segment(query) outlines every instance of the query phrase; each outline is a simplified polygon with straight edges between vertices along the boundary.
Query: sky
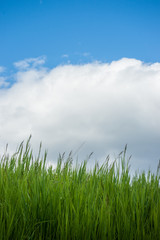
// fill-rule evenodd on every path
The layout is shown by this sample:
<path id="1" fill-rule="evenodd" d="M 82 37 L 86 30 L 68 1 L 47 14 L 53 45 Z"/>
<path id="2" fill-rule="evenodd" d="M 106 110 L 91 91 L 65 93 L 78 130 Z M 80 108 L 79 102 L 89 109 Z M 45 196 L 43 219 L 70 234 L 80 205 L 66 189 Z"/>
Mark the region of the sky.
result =
<path id="1" fill-rule="evenodd" d="M 40 141 L 48 152 L 48 162 L 55 164 L 59 153 L 68 153 L 72 150 L 74 155 L 79 161 L 83 160 L 93 151 L 92 159 L 90 159 L 90 166 L 97 161 L 103 162 L 108 154 L 114 159 L 124 148 L 127 143 L 128 148 L 127 152 L 128 156 L 132 155 L 130 167 L 134 170 L 156 170 L 160 156 L 160 70 L 160 15 L 160 1 L 152 0 L 91 0 L 61 0 L 27 0 L 20 1 L 0 0 L 0 142 L 0 155 L 4 154 L 5 144 L 9 144 L 8 151 L 14 152 L 20 142 L 32 135 L 31 143 L 34 149 L 38 149 Z"/>

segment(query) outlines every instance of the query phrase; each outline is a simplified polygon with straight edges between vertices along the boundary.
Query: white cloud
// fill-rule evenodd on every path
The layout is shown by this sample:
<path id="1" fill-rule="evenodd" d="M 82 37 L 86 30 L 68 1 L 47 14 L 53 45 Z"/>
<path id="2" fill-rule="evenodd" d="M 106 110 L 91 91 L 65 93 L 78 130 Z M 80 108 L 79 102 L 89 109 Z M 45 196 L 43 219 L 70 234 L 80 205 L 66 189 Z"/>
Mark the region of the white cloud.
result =
<path id="1" fill-rule="evenodd" d="M 1 66 L 0 67 L 0 73 L 4 72 L 5 71 L 5 67 Z"/>
<path id="2" fill-rule="evenodd" d="M 45 56 L 40 56 L 42 57 L 35 58 L 31 58 L 25 59 L 21 61 L 15 62 L 14 65 L 15 67 L 21 70 L 25 70 L 30 68 L 30 67 L 34 68 L 39 67 L 37 66 L 44 64 L 45 62 L 45 58 L 46 60 Z"/>
<path id="3" fill-rule="evenodd" d="M 0 76 L 0 88 L 5 87 L 9 86 L 8 85 L 7 81 L 6 83 L 7 78 L 3 76 Z M 0 66 L 0 74 L 4 72 L 5 72 L 6 69 L 4 68 L 6 67 Z"/>
<path id="4" fill-rule="evenodd" d="M 70 56 L 68 54 L 64 54 L 63 53 L 62 58 L 68 58 Z"/>
<path id="5" fill-rule="evenodd" d="M 90 56 L 90 53 L 89 52 L 85 52 L 82 54 L 85 58 L 86 57 Z"/>
<path id="6" fill-rule="evenodd" d="M 0 88 L 2 87 L 6 87 L 10 84 L 6 82 L 6 78 L 4 77 L 0 77 Z"/>
<path id="7" fill-rule="evenodd" d="M 40 60 L 25 60 L 15 66 L 21 69 L 28 68 L 25 72 L 18 71 L 16 77 L 17 81 L 10 89 L 0 89 L 0 145 L 3 146 L 8 142 L 11 149 L 24 139 L 27 139 L 31 133 L 33 146 L 37 146 L 41 140 L 44 147 L 48 149 L 48 158 L 57 160 L 58 152 L 61 152 L 73 150 L 73 153 L 84 141 L 85 143 L 78 153 L 79 157 L 85 157 L 93 151 L 94 153 L 93 160 L 104 159 L 109 154 L 118 154 L 124 147 L 127 142 L 129 154 L 133 155 L 131 163 L 133 169 L 148 169 L 149 166 L 155 170 L 160 156 L 160 110 L 160 63 L 156 63 L 148 65 L 134 59 L 124 58 L 118 61 L 115 61 L 109 64 L 105 63 L 94 63 L 82 65 L 71 65 L 59 66 L 49 71 L 40 68 L 36 69 L 36 65 L 32 66 Z M 29 68 L 30 63 L 34 64 Z"/>

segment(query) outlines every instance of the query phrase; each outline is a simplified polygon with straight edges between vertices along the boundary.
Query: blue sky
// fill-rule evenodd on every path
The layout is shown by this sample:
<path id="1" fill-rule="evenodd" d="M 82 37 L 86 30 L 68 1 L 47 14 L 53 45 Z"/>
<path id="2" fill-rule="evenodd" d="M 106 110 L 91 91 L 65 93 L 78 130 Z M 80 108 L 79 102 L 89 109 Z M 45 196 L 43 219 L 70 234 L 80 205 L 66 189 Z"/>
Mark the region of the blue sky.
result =
<path id="1" fill-rule="evenodd" d="M 93 151 L 94 153 L 93 160 L 104 160 L 108 153 L 115 156 L 124 149 L 125 144 L 128 144 L 128 154 L 133 156 L 132 165 L 134 170 L 150 168 L 155 171 L 160 157 L 160 110 L 160 13 L 160 1 L 152 0 L 72 0 L 0 0 L 0 153 L 4 152 L 6 142 L 10 146 L 9 150 L 13 153 L 20 142 L 27 139 L 32 133 L 32 144 L 36 150 L 41 140 L 44 148 L 48 150 L 49 162 L 55 162 L 59 153 L 74 151 L 82 160 Z M 81 146 L 80 151 L 75 150 Z"/>
<path id="2" fill-rule="evenodd" d="M 95 60 L 108 62 L 119 59 L 123 57 L 134 58 L 147 62 L 155 62 L 159 61 L 160 45 L 160 33 L 159 29 L 160 23 L 160 1 L 154 0 L 103 0 L 83 0 L 79 1 L 71 0 L 24 0 L 20 1 L 16 0 L 0 0 L 0 30 L 1 34 L 0 41 L 0 65 L 10 68 L 14 62 L 27 58 L 36 57 L 44 55 L 47 57 L 47 66 L 52 67 L 70 60 L 73 64 L 90 62 Z M 61 57 L 66 55 L 69 57 Z"/>

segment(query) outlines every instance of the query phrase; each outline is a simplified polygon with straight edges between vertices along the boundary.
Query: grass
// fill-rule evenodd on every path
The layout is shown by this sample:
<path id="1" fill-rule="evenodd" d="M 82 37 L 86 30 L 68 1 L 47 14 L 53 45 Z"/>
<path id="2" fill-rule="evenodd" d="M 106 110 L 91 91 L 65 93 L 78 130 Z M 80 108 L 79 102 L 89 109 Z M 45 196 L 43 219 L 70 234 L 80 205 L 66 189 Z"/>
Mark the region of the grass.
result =
<path id="1" fill-rule="evenodd" d="M 2 156 L 0 164 L 0 240 L 43 240 L 52 239 L 71 240 L 73 239 L 82 240 L 96 239 L 100 240 L 137 239 L 153 240 L 160 239 L 160 199 L 159 172 L 155 175 L 150 172 L 137 175 L 136 174 L 131 178 L 129 172 L 129 163 L 126 159 L 126 147 L 119 157 L 119 159 L 109 166 L 109 157 L 100 168 L 97 163 L 92 171 L 87 171 L 87 161 L 85 161 L 78 167 L 73 168 L 72 163 L 72 157 L 71 153 L 65 161 L 65 155 L 59 156 L 56 169 L 46 168 L 46 161 L 47 153 L 42 158 L 40 152 L 36 159 L 33 158 L 32 148 L 30 148 L 29 139 L 25 146 L 22 142 L 16 154 L 10 157 L 6 153 Z"/>

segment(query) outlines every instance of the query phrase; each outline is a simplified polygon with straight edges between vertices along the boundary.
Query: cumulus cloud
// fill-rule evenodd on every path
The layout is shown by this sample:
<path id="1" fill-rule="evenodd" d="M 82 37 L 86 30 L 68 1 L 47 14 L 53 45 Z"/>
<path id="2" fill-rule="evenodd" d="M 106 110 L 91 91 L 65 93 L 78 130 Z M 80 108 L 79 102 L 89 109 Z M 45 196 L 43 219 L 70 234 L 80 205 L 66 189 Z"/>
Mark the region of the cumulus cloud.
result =
<path id="1" fill-rule="evenodd" d="M 49 70 L 42 68 L 36 68 L 38 62 L 44 62 L 39 59 L 25 60 L 15 64 L 19 69 L 16 75 L 16 81 L 9 89 L 0 89 L 0 139 L 1 147 L 8 143 L 11 148 L 17 146 L 23 139 L 27 139 L 31 133 L 33 146 L 38 146 L 39 142 L 42 141 L 44 148 L 48 150 L 48 156 L 49 160 L 57 160 L 58 153 L 73 150 L 73 154 L 81 145 L 83 145 L 78 152 L 79 158 L 84 158 L 92 152 L 94 152 L 91 162 L 95 163 L 95 160 L 104 160 L 108 154 L 116 155 L 124 149 L 125 144 L 128 144 L 128 155 L 132 154 L 131 165 L 133 169 L 156 169 L 160 155 L 160 110 L 160 63 L 146 64 L 138 60 L 125 58 L 109 63 L 93 63 L 81 65 L 70 65 L 58 66 Z"/>
<path id="2" fill-rule="evenodd" d="M 31 68 L 31 67 L 34 68 L 39 67 L 37 66 L 44 64 L 45 62 L 45 58 L 46 60 L 45 56 L 40 56 L 42 57 L 34 58 L 24 59 L 24 60 L 16 62 L 14 64 L 15 67 L 21 70 L 23 70 Z"/>

